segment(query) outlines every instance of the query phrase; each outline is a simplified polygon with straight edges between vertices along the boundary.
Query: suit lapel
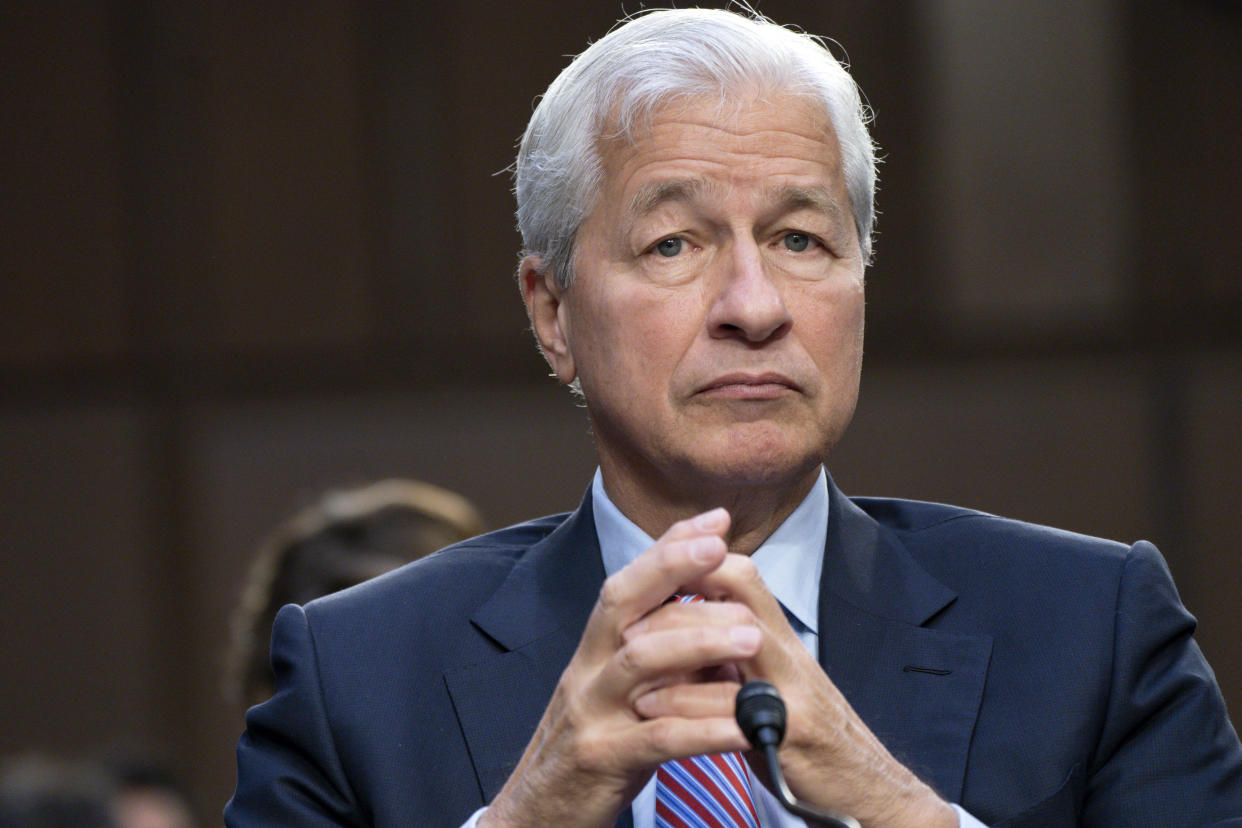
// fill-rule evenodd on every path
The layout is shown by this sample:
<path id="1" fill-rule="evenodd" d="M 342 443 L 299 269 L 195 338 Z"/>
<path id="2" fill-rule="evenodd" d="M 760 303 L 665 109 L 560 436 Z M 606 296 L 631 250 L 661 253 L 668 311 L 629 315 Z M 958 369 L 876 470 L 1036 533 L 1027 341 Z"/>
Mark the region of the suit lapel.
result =
<path id="1" fill-rule="evenodd" d="M 490 801 L 501 788 L 526 747 L 563 670 L 573 654 L 605 577 L 588 494 L 581 505 L 562 525 L 522 556 L 500 588 L 478 609 L 471 620 L 477 629 L 497 642 L 503 650 L 486 660 L 446 671 L 444 678 L 473 761 L 483 801 Z"/>
<path id="2" fill-rule="evenodd" d="M 933 628 L 934 619 L 955 600 L 955 594 L 929 575 L 909 554 L 895 534 L 870 517 L 830 484 L 830 517 L 819 603 L 819 660 L 835 684 L 894 756 L 950 800 L 960 801 L 967 754 L 982 695 L 991 648 L 991 637 L 963 635 Z"/>

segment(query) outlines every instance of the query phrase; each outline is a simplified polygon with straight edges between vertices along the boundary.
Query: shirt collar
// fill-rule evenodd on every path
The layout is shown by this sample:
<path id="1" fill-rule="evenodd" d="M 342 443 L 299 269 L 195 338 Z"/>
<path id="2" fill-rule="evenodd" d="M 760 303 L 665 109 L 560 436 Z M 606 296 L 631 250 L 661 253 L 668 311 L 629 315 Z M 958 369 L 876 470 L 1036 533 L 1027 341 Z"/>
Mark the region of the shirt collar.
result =
<path id="1" fill-rule="evenodd" d="M 799 506 L 753 554 L 752 559 L 765 583 L 783 607 L 811 632 L 818 634 L 818 594 L 827 534 L 829 503 L 826 474 L 821 466 L 817 481 Z M 607 495 L 600 472 L 597 468 L 592 485 L 593 514 L 606 574 L 614 574 L 652 545 L 655 541 L 622 513 Z"/>

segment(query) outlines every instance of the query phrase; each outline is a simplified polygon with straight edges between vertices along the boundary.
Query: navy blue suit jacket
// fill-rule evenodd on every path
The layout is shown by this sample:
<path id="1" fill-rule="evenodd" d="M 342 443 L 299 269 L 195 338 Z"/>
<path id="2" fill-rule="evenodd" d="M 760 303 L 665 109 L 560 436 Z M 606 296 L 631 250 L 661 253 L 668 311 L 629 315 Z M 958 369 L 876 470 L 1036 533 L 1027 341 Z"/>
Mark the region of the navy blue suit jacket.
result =
<path id="1" fill-rule="evenodd" d="M 848 499 L 830 484 L 830 520 L 819 602 L 819 660 L 830 677 L 890 751 L 942 794 L 994 827 L 1242 826 L 1242 752 L 1212 674 L 1192 639 L 1194 620 L 1182 607 L 1161 557 L 1149 543 L 1126 546 L 945 506 L 894 500 Z M 273 633 L 276 695 L 250 711 L 238 749 L 239 785 L 224 815 L 229 826 L 457 826 L 498 792 L 520 757 L 579 638 L 604 577 L 589 495 L 576 512 L 527 523 L 474 539 L 344 592 L 281 612 Z"/>

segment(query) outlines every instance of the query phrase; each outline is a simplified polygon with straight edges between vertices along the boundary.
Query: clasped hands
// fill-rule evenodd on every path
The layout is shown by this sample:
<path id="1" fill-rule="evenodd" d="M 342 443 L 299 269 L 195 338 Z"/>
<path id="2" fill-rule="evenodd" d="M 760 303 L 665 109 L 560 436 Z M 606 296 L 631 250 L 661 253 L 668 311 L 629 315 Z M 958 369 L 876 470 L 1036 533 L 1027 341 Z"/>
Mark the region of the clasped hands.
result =
<path id="1" fill-rule="evenodd" d="M 805 649 L 748 557 L 727 553 L 728 512 L 716 509 L 672 525 L 653 546 L 605 582 L 580 641 L 518 766 L 478 824 L 482 826 L 611 826 L 663 761 L 694 755 L 746 751 L 749 747 L 734 719 L 735 696 L 742 682 L 759 677 L 781 689 L 789 712 L 787 732 L 779 754 L 788 781 L 796 796 L 816 806 L 854 815 L 865 826 L 957 826 L 956 813 L 887 752 Z M 697 593 L 707 600 L 687 604 L 668 600 L 677 593 Z"/>

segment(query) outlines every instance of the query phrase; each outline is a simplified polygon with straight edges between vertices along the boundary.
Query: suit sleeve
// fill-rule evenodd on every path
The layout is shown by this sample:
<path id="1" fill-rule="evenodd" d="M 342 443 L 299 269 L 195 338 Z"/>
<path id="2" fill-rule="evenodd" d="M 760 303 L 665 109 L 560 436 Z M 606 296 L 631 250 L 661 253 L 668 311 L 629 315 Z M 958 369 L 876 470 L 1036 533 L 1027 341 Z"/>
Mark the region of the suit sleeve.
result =
<path id="1" fill-rule="evenodd" d="M 231 828 L 283 825 L 312 826 L 361 826 L 369 822 L 359 807 L 337 755 L 320 687 L 318 662 L 313 636 L 302 608 L 291 605 L 280 610 L 273 627 L 272 660 L 276 680 L 274 697 L 250 710 L 246 717 L 246 729 L 237 748 L 238 777 L 236 791 L 224 811 L 225 824 Z"/>
<path id="2" fill-rule="evenodd" d="M 1142 541 L 1131 549 L 1120 580 L 1116 601 L 1112 683 L 1103 728 L 1091 769 L 1081 825 L 1101 828 L 1120 825 L 1201 826 L 1242 826 L 1242 748 L 1230 723 L 1215 677 L 1192 637 L 1196 622 L 1181 604 L 1166 565 L 1154 547 Z"/>

